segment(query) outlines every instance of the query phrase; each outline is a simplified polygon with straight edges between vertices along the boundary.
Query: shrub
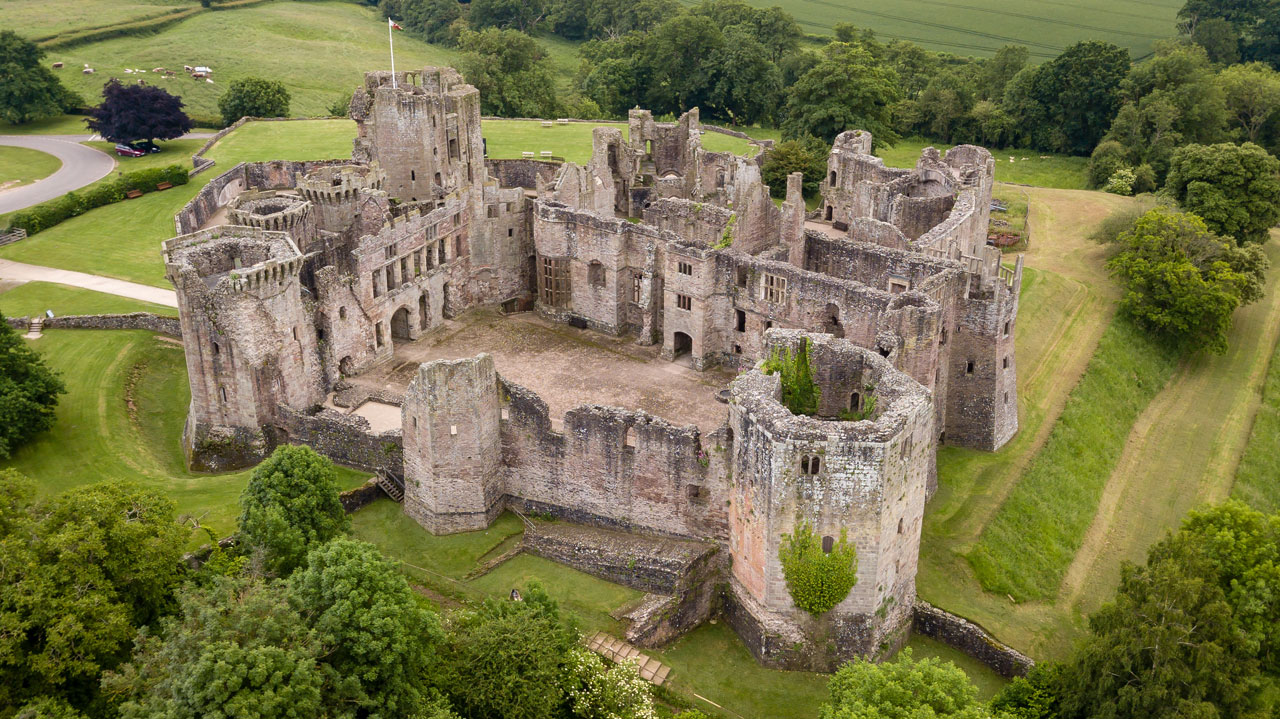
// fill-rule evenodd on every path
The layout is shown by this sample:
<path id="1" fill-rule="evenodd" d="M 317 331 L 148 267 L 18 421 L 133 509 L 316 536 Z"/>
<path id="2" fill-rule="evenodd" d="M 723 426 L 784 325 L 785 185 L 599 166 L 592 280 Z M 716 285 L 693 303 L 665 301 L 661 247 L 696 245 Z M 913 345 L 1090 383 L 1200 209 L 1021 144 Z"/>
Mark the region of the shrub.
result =
<path id="1" fill-rule="evenodd" d="M 230 125 L 245 116 L 267 118 L 288 116 L 291 99 L 291 95 L 284 85 L 278 82 L 254 77 L 247 77 L 234 80 L 219 99 L 218 106 L 224 123 Z"/>
<path id="2" fill-rule="evenodd" d="M 793 414 L 811 416 L 816 414 L 821 393 L 820 389 L 812 379 L 812 370 L 808 357 L 809 340 L 807 338 L 798 351 L 793 354 L 790 350 L 774 349 L 769 359 L 764 362 L 761 370 L 766 374 L 780 374 L 782 402 Z"/>
<path id="3" fill-rule="evenodd" d="M 241 497 L 240 533 L 248 546 L 264 551 L 267 568 L 283 576 L 302 565 L 309 549 L 346 532 L 351 525 L 340 501 L 335 469 L 331 461 L 305 446 L 281 445 L 255 469 Z"/>
<path id="4" fill-rule="evenodd" d="M 1096 188 L 1103 187 L 1117 171 L 1128 166 L 1128 152 L 1122 144 L 1112 139 L 1101 143 L 1095 148 L 1088 162 L 1086 172 L 1089 187 Z"/>
<path id="5" fill-rule="evenodd" d="M 178 164 L 166 167 L 143 170 L 127 173 L 114 180 L 108 180 L 89 187 L 83 194 L 72 192 L 54 200 L 18 212 L 10 217 L 10 227 L 25 229 L 29 235 L 39 232 L 92 209 L 124 200 L 127 192 L 135 190 L 145 193 L 155 191 L 158 184 L 166 182 L 176 186 L 186 184 L 189 180 L 187 170 Z"/>
<path id="6" fill-rule="evenodd" d="M 1108 180 L 1104 189 L 1109 193 L 1128 196 L 1133 194 L 1133 188 L 1135 181 L 1135 174 L 1133 170 L 1127 167 L 1123 167 L 1112 174 Z"/>
<path id="7" fill-rule="evenodd" d="M 833 608 L 847 596 L 857 581 L 857 559 L 855 546 L 847 541 L 847 532 L 843 530 L 829 553 L 824 552 L 820 542 L 807 521 L 801 519 L 793 534 L 783 535 L 779 555 L 789 592 L 797 607 L 816 616 Z"/>

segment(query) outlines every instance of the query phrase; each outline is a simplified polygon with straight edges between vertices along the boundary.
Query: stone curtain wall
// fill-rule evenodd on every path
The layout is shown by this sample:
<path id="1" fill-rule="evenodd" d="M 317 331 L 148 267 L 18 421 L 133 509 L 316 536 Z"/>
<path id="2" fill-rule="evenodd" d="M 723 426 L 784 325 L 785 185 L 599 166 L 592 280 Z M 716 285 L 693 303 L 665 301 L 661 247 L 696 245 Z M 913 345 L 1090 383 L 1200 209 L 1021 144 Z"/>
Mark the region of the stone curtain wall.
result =
<path id="1" fill-rule="evenodd" d="M 368 422 L 363 416 L 343 414 L 327 408 L 316 411 L 297 411 L 282 405 L 277 408 L 279 427 L 286 434 L 279 440 L 310 446 L 321 454 L 340 464 L 370 472 L 382 471 L 398 476 L 403 475 L 403 456 L 401 431 L 395 430 L 379 433 L 373 433 Z"/>
<path id="2" fill-rule="evenodd" d="M 50 318 L 44 318 L 43 325 L 45 329 L 98 329 L 121 330 L 145 330 L 180 339 L 181 333 L 178 318 L 156 315 L 152 313 L 139 312 L 125 314 L 75 315 Z M 6 318 L 9 325 L 15 329 L 26 330 L 31 318 L 26 317 L 12 318 Z"/>
<path id="3" fill-rule="evenodd" d="M 565 414 L 563 432 L 553 431 L 546 404 L 534 393 L 518 385 L 502 382 L 504 393 L 509 399 L 507 420 L 502 422 L 502 449 L 506 490 L 511 502 L 532 512 L 549 514 L 574 522 L 624 530 L 642 530 L 664 535 L 725 540 L 728 534 L 725 434 L 714 432 L 705 448 L 696 427 L 678 427 L 646 413 L 596 405 L 578 406 Z"/>
<path id="4" fill-rule="evenodd" d="M 1034 661 L 1016 650 L 1000 642 L 978 625 L 919 600 L 914 604 L 913 619 L 913 631 L 949 645 L 982 662 L 998 673 L 1007 678 L 1023 676 L 1034 666 Z"/>
<path id="5" fill-rule="evenodd" d="M 553 161 L 528 159 L 486 159 L 485 164 L 490 176 L 497 180 L 502 188 L 518 187 L 528 189 L 536 189 L 538 178 L 547 183 L 552 181 L 561 164 Z"/>

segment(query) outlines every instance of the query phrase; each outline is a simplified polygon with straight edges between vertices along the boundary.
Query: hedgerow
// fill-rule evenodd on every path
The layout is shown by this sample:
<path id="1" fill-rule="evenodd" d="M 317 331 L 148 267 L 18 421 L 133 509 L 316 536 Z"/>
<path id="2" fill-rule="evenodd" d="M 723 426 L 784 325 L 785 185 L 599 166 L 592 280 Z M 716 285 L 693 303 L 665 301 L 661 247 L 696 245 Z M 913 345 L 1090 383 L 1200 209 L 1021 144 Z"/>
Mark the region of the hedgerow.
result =
<path id="1" fill-rule="evenodd" d="M 160 183 L 167 182 L 175 186 L 186 184 L 189 180 L 187 170 L 178 164 L 166 167 L 143 170 L 127 173 L 116 179 L 102 182 L 91 187 L 82 193 L 72 192 L 54 200 L 15 213 L 10 219 L 10 227 L 25 229 L 29 235 L 39 232 L 92 209 L 124 200 L 128 192 L 135 190 L 146 193 L 155 191 Z"/>

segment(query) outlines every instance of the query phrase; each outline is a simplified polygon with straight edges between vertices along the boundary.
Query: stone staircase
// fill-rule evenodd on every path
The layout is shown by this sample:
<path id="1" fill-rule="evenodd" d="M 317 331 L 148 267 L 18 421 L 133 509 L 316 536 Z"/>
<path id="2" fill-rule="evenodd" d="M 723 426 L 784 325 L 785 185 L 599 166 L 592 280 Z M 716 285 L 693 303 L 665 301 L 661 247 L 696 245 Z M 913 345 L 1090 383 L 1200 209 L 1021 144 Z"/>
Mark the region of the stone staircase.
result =
<path id="1" fill-rule="evenodd" d="M 636 647 L 603 632 L 599 632 L 585 640 L 588 648 L 607 659 L 616 663 L 630 660 L 636 663 L 638 672 L 642 678 L 656 685 L 663 685 L 672 671 L 670 667 L 639 651 Z"/>
<path id="2" fill-rule="evenodd" d="M 44 317 L 35 317 L 30 320 L 28 324 L 28 331 L 24 338 L 31 339 L 41 338 L 44 324 Z"/>

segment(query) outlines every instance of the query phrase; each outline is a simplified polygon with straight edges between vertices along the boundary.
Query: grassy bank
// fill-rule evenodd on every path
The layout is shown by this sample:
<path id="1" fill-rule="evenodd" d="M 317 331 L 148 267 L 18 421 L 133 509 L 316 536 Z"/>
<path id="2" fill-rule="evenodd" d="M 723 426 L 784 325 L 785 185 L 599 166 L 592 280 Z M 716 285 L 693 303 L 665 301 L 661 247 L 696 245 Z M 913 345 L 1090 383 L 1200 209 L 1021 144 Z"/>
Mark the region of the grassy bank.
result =
<path id="1" fill-rule="evenodd" d="M 1232 497 L 1242 500 L 1257 509 L 1267 512 L 1280 511 L 1280 409 L 1280 344 L 1278 344 L 1270 359 L 1260 406 L 1254 420 L 1247 446 L 1238 466 L 1232 491 Z"/>
<path id="2" fill-rule="evenodd" d="M 1178 363 L 1175 355 L 1126 319 L 1118 316 L 1104 333 L 1085 374 L 1071 394 L 1056 426 L 1016 487 L 1006 499 L 968 557 L 981 584 L 987 591 L 1008 594 L 1019 600 L 1051 598 L 1056 592 L 1095 514 L 1103 488 L 1123 450 L 1130 428 L 1151 399 L 1166 386 Z"/>
<path id="3" fill-rule="evenodd" d="M 84 484 L 110 480 L 132 480 L 173 498 L 180 513 L 193 518 L 222 536 L 232 532 L 238 511 L 238 497 L 248 479 L 249 471 L 218 475 L 193 474 L 185 469 L 180 439 L 190 396 L 182 347 L 142 331 L 90 330 L 53 330 L 31 343 L 62 376 L 69 390 L 59 402 L 55 427 L 18 451 L 0 467 L 13 468 L 36 480 L 41 494 L 56 494 Z M 344 489 L 362 483 L 367 475 L 343 469 L 340 474 Z"/>

